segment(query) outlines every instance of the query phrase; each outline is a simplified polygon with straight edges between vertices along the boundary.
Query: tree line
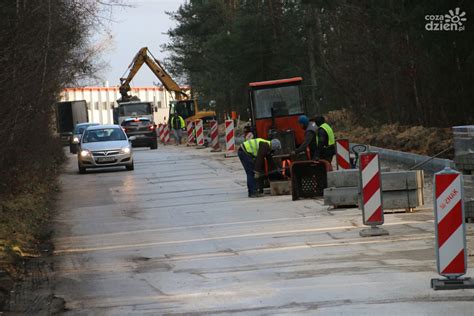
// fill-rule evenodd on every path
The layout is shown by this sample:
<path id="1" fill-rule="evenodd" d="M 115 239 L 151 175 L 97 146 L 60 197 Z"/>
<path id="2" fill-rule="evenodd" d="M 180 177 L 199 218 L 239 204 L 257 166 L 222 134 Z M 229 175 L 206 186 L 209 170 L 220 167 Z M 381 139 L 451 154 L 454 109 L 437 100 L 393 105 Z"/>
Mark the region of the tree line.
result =
<path id="1" fill-rule="evenodd" d="M 101 4 L 94 0 L 6 0 L 0 4 L 0 131 L 0 197 L 28 190 L 40 184 L 49 173 L 54 173 L 62 159 L 62 149 L 55 134 L 55 120 L 54 105 L 58 98 L 60 92 L 65 86 L 75 84 L 82 78 L 91 76 L 95 72 L 96 54 L 89 41 L 91 35 L 99 20 Z"/>
<path id="2" fill-rule="evenodd" d="M 93 76 L 98 66 L 97 49 L 92 46 L 90 40 L 91 34 L 100 28 L 102 16 L 107 10 L 107 3 L 94 0 L 0 0 L 0 260 L 0 271 L 5 263 L 17 253 L 25 254 L 38 253 L 39 241 L 49 236 L 49 228 L 55 193 L 58 187 L 57 179 L 65 158 L 62 145 L 55 131 L 55 105 L 63 88 Z"/>
<path id="3" fill-rule="evenodd" d="M 249 82 L 300 76 L 304 78 L 303 93 L 309 114 L 313 115 L 337 109 L 347 109 L 359 114 L 361 124 L 399 123 L 408 125 L 445 126 L 473 123 L 474 47 L 472 26 L 474 3 L 468 1 L 388 0 L 384 1 L 368 0 L 358 1 L 340 0 L 191 0 L 170 14 L 177 26 L 169 30 L 170 42 L 162 47 L 171 54 L 166 63 L 171 72 L 191 85 L 199 97 L 216 100 L 220 111 L 237 110 L 244 114 L 248 103 L 247 88 Z M 432 23 L 448 23 L 445 14 L 450 15 L 458 30 L 435 31 Z M 445 21 L 436 20 L 441 15 Z"/>

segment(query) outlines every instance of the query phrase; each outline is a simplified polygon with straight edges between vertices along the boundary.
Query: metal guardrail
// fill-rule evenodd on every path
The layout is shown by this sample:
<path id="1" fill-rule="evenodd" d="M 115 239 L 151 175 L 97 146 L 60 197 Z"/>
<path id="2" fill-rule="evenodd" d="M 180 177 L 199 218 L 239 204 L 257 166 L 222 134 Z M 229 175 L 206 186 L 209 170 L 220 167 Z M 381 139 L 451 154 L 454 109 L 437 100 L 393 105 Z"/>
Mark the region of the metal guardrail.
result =
<path id="1" fill-rule="evenodd" d="M 423 170 L 432 173 L 437 172 L 447 167 L 455 168 L 455 165 L 453 161 L 448 159 L 434 158 L 428 156 L 411 153 L 404 152 L 372 146 L 368 146 L 369 150 L 379 152 L 381 159 L 394 162 L 400 163 L 411 167 L 419 165 L 418 170 Z M 351 144 L 352 146 L 357 144 Z"/>
<path id="2" fill-rule="evenodd" d="M 418 170 L 424 170 L 425 172 L 434 173 L 439 171 L 443 169 L 448 166 L 451 168 L 455 169 L 455 165 L 453 161 L 448 159 L 437 158 L 428 156 L 394 150 L 373 146 L 368 145 L 368 150 L 375 151 L 380 154 L 381 159 L 388 161 L 399 163 L 405 165 L 409 168 L 416 166 Z M 239 145 L 244 141 L 244 137 L 235 137 L 236 145 Z M 220 144 L 225 144 L 225 138 L 220 135 L 219 140 Z M 360 144 L 352 143 L 349 145 L 352 151 L 352 147 Z"/>

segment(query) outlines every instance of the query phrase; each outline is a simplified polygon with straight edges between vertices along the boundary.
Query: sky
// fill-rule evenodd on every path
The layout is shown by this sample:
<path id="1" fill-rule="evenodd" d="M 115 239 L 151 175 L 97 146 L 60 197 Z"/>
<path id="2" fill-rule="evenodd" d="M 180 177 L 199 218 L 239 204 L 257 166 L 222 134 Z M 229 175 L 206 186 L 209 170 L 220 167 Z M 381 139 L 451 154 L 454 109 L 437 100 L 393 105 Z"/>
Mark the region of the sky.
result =
<path id="1" fill-rule="evenodd" d="M 176 11 L 186 0 L 128 0 L 127 3 L 133 6 L 132 8 L 114 7 L 112 14 L 112 21 L 108 25 L 109 31 L 112 37 L 111 45 L 102 55 L 103 61 L 109 65 L 99 73 L 99 76 L 111 86 L 119 85 L 119 79 L 124 73 L 139 49 L 146 46 L 157 59 L 161 61 L 166 57 L 166 53 L 161 52 L 161 45 L 168 42 L 169 39 L 165 33 L 171 28 L 176 25 L 165 12 Z M 154 82 L 159 84 L 159 81 L 149 69 L 144 64 L 132 82 L 132 86 L 152 86 Z"/>

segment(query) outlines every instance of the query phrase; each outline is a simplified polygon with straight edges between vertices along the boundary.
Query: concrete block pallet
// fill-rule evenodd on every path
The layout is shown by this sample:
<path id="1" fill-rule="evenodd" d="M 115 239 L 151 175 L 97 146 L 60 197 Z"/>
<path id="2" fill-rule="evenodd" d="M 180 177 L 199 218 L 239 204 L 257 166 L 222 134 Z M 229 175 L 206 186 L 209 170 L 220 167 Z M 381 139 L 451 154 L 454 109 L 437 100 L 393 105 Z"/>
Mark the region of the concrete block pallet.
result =
<path id="1" fill-rule="evenodd" d="M 336 208 L 342 206 L 359 206 L 359 189 L 356 185 L 356 187 L 331 187 L 324 189 L 324 205 L 332 205 Z"/>
<path id="2" fill-rule="evenodd" d="M 454 162 L 456 166 L 456 169 L 460 171 L 464 174 L 474 174 L 474 125 L 469 125 L 465 126 L 457 126 L 453 127 L 454 146 L 455 152 Z"/>
<path id="3" fill-rule="evenodd" d="M 384 210 L 405 209 L 414 209 L 424 204 L 424 198 L 422 189 L 415 189 L 411 190 L 382 191 L 382 203 Z M 336 207 L 347 206 L 359 206 L 359 188 L 357 187 L 336 188 L 332 187 L 324 190 L 324 205 L 332 205 Z"/>
<path id="4" fill-rule="evenodd" d="M 470 200 L 464 202 L 464 207 L 465 217 L 466 221 L 471 223 L 474 222 L 474 199 L 470 199 Z"/>
<path id="5" fill-rule="evenodd" d="M 465 200 L 473 198 L 474 200 L 474 175 L 463 175 L 464 189 L 464 198 Z"/>
<path id="6" fill-rule="evenodd" d="M 424 204 L 423 188 L 424 184 L 423 171 L 418 170 L 414 171 L 382 172 L 382 201 L 384 210 L 405 209 L 411 210 Z M 339 170 L 328 173 L 328 188 L 324 190 L 324 203 L 335 207 L 359 205 L 360 194 L 359 185 L 359 172 L 356 168 L 351 170 Z"/>
<path id="7" fill-rule="evenodd" d="M 464 187 L 463 185 L 464 193 L 464 205 L 465 217 L 466 221 L 470 222 L 474 222 L 474 175 L 463 175 L 463 179 Z"/>
<path id="8" fill-rule="evenodd" d="M 419 170 L 413 171 L 404 171 L 386 172 L 382 172 L 382 191 L 392 191 L 423 188 L 423 171 Z M 339 170 L 327 173 L 327 184 L 328 188 L 334 188 L 359 187 L 359 173 L 358 169 L 348 169 L 344 170 Z"/>

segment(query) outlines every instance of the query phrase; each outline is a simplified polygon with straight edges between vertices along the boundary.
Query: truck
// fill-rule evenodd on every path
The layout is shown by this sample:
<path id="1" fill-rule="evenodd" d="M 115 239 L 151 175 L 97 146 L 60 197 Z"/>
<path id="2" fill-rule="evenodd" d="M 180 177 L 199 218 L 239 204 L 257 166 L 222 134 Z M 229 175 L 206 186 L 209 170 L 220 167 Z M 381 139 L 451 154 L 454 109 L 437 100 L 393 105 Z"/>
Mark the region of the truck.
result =
<path id="1" fill-rule="evenodd" d="M 127 76 L 120 79 L 120 85 L 119 89 L 121 97 L 117 102 L 121 108 L 121 104 L 129 103 L 128 104 L 140 102 L 140 100 L 135 96 L 131 96 L 129 93 L 131 89 L 130 83 L 143 64 L 146 64 L 161 82 L 166 90 L 172 93 L 174 100 L 171 101 L 169 107 L 169 114 L 168 118 L 171 118 L 176 111 L 185 121 L 193 121 L 197 119 L 201 119 L 205 120 L 216 116 L 215 111 L 204 111 L 200 110 L 196 99 L 191 99 L 183 88 L 178 85 L 167 72 L 161 64 L 151 53 L 147 47 L 143 47 L 136 54 L 128 68 L 129 71 Z"/>
<path id="2" fill-rule="evenodd" d="M 57 132 L 60 136 L 61 140 L 64 145 L 68 144 L 74 130 L 76 124 L 88 122 L 88 117 L 87 102 L 84 100 L 79 100 L 77 101 L 73 101 L 57 102 L 55 107 L 56 119 L 56 128 Z"/>
<path id="3" fill-rule="evenodd" d="M 297 146 L 304 142 L 304 130 L 299 127 L 298 122 L 298 117 L 306 112 L 302 97 L 301 86 L 303 78 L 299 77 L 249 83 L 249 96 L 250 104 L 249 109 L 252 127 L 256 137 L 268 139 L 277 138 L 282 142 L 283 152 L 287 153 L 293 150 Z"/>
<path id="4" fill-rule="evenodd" d="M 138 117 L 147 118 L 153 123 L 153 106 L 151 102 L 145 102 L 133 100 L 129 101 L 117 101 L 118 107 L 114 108 L 113 112 L 114 118 L 114 123 L 120 125 L 121 125 L 124 120 L 128 118 L 133 117 L 140 118 Z"/>

